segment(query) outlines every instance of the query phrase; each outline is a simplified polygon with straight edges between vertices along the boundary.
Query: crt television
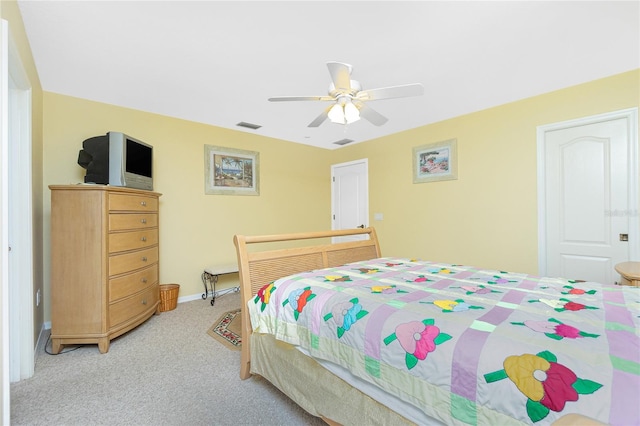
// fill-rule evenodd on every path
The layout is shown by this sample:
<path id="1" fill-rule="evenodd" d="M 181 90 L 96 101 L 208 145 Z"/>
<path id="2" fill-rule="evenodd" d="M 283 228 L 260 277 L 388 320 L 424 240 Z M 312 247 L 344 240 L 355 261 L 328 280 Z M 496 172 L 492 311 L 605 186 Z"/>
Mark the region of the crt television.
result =
<path id="1" fill-rule="evenodd" d="M 149 190 L 153 190 L 153 176 L 152 169 L 153 147 L 146 143 L 120 132 L 109 132 L 105 135 L 97 136 L 85 140 L 78 156 L 78 164 L 86 169 L 84 183 L 103 184 Z"/>

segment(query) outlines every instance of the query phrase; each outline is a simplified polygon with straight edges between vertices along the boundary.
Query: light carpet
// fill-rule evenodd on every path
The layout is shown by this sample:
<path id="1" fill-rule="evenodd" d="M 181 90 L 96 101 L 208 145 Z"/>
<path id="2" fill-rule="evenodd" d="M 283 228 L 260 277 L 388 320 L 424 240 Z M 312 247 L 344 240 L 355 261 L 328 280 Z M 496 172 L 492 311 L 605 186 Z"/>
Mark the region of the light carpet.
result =
<path id="1" fill-rule="evenodd" d="M 143 324 L 130 332 L 113 340 L 108 353 L 100 354 L 96 345 L 85 345 L 74 351 L 54 356 L 45 353 L 42 346 L 37 349 L 35 371 L 33 378 L 11 384 L 11 425 L 323 425 L 321 420 L 308 414 L 268 382 L 257 376 L 244 380 L 239 379 L 240 352 L 228 350 L 206 334 L 209 328 L 223 313 L 240 307 L 240 293 L 231 293 L 217 298 L 213 308 L 207 300 L 197 300 L 178 304 L 177 308 L 152 317 Z"/>

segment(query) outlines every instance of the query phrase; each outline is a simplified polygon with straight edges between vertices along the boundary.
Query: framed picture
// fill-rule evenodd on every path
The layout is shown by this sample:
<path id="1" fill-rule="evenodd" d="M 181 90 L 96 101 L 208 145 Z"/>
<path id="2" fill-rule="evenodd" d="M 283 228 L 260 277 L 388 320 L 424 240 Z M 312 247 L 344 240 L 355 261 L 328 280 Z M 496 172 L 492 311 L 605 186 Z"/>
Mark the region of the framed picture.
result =
<path id="1" fill-rule="evenodd" d="M 241 195 L 259 195 L 259 153 L 255 152 L 209 145 L 205 145 L 205 194 L 212 194 Z"/>
<path id="2" fill-rule="evenodd" d="M 413 183 L 419 183 L 457 179 L 457 139 L 451 139 L 442 142 L 419 146 L 413 148 Z"/>

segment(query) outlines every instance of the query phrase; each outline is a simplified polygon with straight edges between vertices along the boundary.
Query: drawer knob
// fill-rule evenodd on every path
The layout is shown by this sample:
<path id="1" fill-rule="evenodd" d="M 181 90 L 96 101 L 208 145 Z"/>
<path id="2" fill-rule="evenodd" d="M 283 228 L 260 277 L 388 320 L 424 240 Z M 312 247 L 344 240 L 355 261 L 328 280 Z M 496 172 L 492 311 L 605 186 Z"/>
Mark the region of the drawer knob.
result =
<path id="1" fill-rule="evenodd" d="M 141 280 L 142 283 L 147 283 L 147 278 L 145 277 L 144 276 Z"/>
<path id="2" fill-rule="evenodd" d="M 147 257 L 145 256 L 144 258 L 143 256 L 141 260 L 144 262 L 147 262 Z"/>
<path id="3" fill-rule="evenodd" d="M 143 305 L 146 305 L 147 303 L 146 299 L 143 299 L 142 302 Z"/>
<path id="4" fill-rule="evenodd" d="M 142 220 L 141 218 L 141 223 L 144 224 L 148 223 L 147 222 L 147 221 L 144 217 Z"/>
<path id="5" fill-rule="evenodd" d="M 146 201 L 141 201 L 141 206 L 146 206 Z"/>
<path id="6" fill-rule="evenodd" d="M 144 242 L 146 242 L 147 241 L 146 236 L 142 236 L 144 237 L 141 237 L 141 241 Z"/>

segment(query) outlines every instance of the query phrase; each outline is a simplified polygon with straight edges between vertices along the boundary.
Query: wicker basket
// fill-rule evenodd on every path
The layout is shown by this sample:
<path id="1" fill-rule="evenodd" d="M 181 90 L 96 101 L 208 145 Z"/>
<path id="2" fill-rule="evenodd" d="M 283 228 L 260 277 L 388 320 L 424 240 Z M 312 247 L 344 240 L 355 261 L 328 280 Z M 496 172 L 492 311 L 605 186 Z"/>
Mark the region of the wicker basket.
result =
<path id="1" fill-rule="evenodd" d="M 163 312 L 172 310 L 176 308 L 178 296 L 180 285 L 176 284 L 164 284 L 159 286 L 160 288 L 160 301 L 161 299 L 160 307 L 160 311 Z"/>

